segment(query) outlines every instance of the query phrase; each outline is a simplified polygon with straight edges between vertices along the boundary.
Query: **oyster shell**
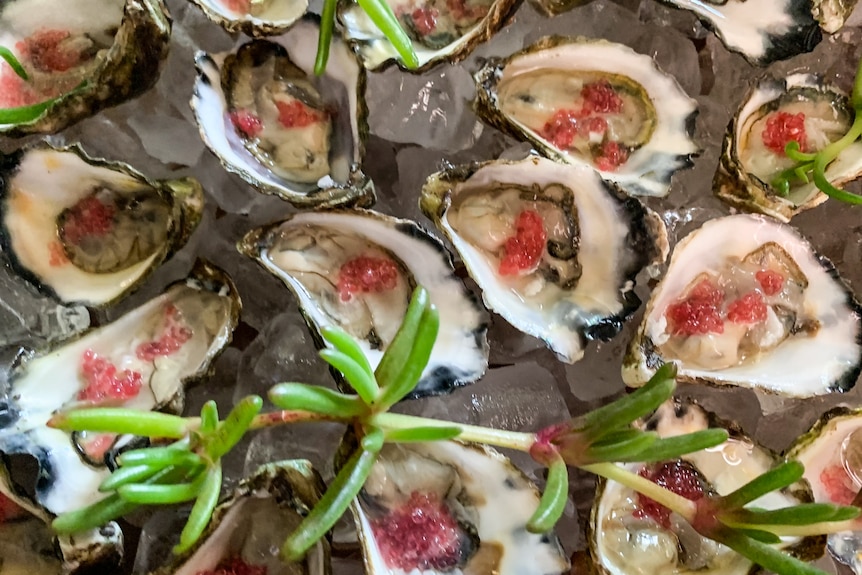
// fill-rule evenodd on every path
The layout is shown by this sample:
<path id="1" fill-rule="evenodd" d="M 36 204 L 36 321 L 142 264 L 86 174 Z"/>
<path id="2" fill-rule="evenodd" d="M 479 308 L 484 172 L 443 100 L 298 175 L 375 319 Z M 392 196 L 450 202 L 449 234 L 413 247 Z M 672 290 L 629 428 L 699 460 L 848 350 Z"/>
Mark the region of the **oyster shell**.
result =
<path id="1" fill-rule="evenodd" d="M 203 192 L 199 183 L 192 179 L 152 181 L 125 165 L 92 159 L 78 146 L 58 148 L 43 144 L 3 157 L 0 161 L 0 242 L 18 271 L 33 284 L 64 302 L 78 302 L 93 306 L 107 305 L 129 293 L 151 272 L 185 243 L 199 222 L 203 207 Z"/>
<path id="2" fill-rule="evenodd" d="M 697 103 L 686 95 L 676 80 L 660 71 L 649 56 L 638 54 L 624 46 L 609 41 L 549 36 L 505 59 L 491 59 L 476 73 L 477 95 L 474 106 L 478 115 L 489 124 L 520 139 L 528 141 L 544 154 L 565 163 L 591 166 L 631 195 L 664 196 L 669 192 L 671 175 L 677 170 L 691 165 L 691 156 L 699 151 L 690 137 Z"/>
<path id="3" fill-rule="evenodd" d="M 717 196 L 732 206 L 745 211 L 761 212 L 787 222 L 800 211 L 817 206 L 828 198 L 812 182 L 792 187 L 787 197 L 780 196 L 770 183 L 779 173 L 797 164 L 785 156 L 784 147 L 788 138 L 801 139 L 802 152 L 818 151 L 845 134 L 852 123 L 854 114 L 847 95 L 813 75 L 796 74 L 783 79 L 769 79 L 761 82 L 753 89 L 730 124 L 724 140 L 720 164 L 714 180 L 714 189 Z M 837 186 L 855 179 L 862 173 L 862 143 L 857 142 L 845 148 L 827 168 L 825 173 L 828 180 Z"/>
<path id="4" fill-rule="evenodd" d="M 666 276 L 653 293 L 638 333 L 630 345 L 621 371 L 626 385 L 641 386 L 662 363 L 676 361 L 680 380 L 747 387 L 794 397 L 806 397 L 851 389 L 860 373 L 862 332 L 859 304 L 828 260 L 816 254 L 807 241 L 792 228 L 767 217 L 755 215 L 735 215 L 709 221 L 676 245 Z"/>
<path id="5" fill-rule="evenodd" d="M 166 7 L 160 0 L 62 0 L 54 10 L 41 0 L 7 0 L 0 8 L 0 44 L 13 50 L 28 72 L 31 81 L 23 82 L 4 62 L 0 67 L 0 107 L 13 107 L 35 104 L 58 97 L 36 120 L 20 124 L 0 124 L 0 133 L 15 136 L 37 133 L 54 133 L 105 108 L 120 104 L 143 93 L 155 84 L 168 51 L 171 23 Z"/>
<path id="6" fill-rule="evenodd" d="M 291 0 L 287 2 L 276 0 L 192 0 L 204 13 L 210 20 L 232 33 L 242 32 L 249 36 L 256 37 L 274 35 L 284 33 L 304 15 L 308 7 L 308 0 Z"/>
<path id="7" fill-rule="evenodd" d="M 722 545 L 701 537 L 683 520 L 674 514 L 666 514 L 666 509 L 613 481 L 600 480 L 589 524 L 590 551 L 602 575 L 621 575 L 635 572 L 644 575 L 667 573 L 714 575 L 745 575 L 754 569 L 752 562 Z M 776 456 L 747 437 L 734 425 L 723 422 L 695 404 L 671 401 L 661 406 L 644 424 L 647 429 L 656 431 L 663 438 L 715 427 L 725 427 L 730 435 L 729 440 L 718 446 L 686 455 L 683 459 L 653 464 L 625 464 L 628 470 L 654 476 L 660 473 L 674 475 L 686 474 L 684 483 L 697 482 L 701 491 L 689 487 L 691 496 L 712 491 L 724 496 L 772 468 L 779 461 Z M 775 509 L 812 501 L 811 493 L 807 486 L 796 484 L 791 488 L 767 494 L 752 502 L 753 506 L 765 509 Z M 795 538 L 784 537 L 778 546 L 805 561 L 821 556 L 824 537 Z"/>
<path id="8" fill-rule="evenodd" d="M 260 468 L 250 477 L 242 481 L 232 496 L 217 507 L 209 526 L 193 549 L 175 560 L 174 565 L 157 570 L 153 575 L 194 575 L 215 570 L 218 565 L 237 558 L 254 568 L 265 568 L 266 575 L 326 575 L 330 573 L 330 547 L 327 538 L 320 539 L 309 551 L 301 564 L 285 564 L 278 554 L 281 545 L 319 500 L 324 489 L 323 481 L 307 460 L 292 460 L 271 463 Z"/>
<path id="9" fill-rule="evenodd" d="M 0 452 L 6 461 L 14 454 L 29 455 L 36 459 L 40 472 L 33 499 L 37 507 L 52 515 L 80 508 L 101 499 L 97 487 L 109 473 L 107 466 L 115 451 L 126 440 L 107 434 L 70 434 L 45 426 L 54 411 L 79 402 L 121 404 L 127 408 L 145 410 L 159 409 L 177 412 L 182 409 L 184 385 L 207 374 L 213 360 L 229 342 L 239 314 L 239 298 L 229 278 L 219 270 L 200 261 L 186 280 L 173 285 L 166 292 L 113 322 L 19 365 L 10 378 L 8 394 L 0 406 Z M 13 494 L 31 493 L 18 485 L 26 478 L 16 477 L 14 467 L 9 469 L 6 490 Z"/>
<path id="10" fill-rule="evenodd" d="M 347 204 L 370 205 L 375 199 L 373 183 L 360 171 L 367 128 L 367 109 L 364 102 L 365 73 L 346 43 L 334 37 L 326 73 L 320 77 L 313 76 L 314 52 L 307 47 L 316 43 L 319 27 L 318 17 L 306 16 L 283 35 L 244 44 L 233 53 L 211 56 L 199 51 L 196 58 L 197 71 L 192 106 L 203 141 L 229 172 L 235 173 L 262 192 L 277 195 L 298 207 L 328 207 Z"/>
<path id="11" fill-rule="evenodd" d="M 450 441 L 409 444 L 389 444 L 384 447 L 352 509 L 361 540 L 366 571 L 377 575 L 420 572 L 430 574 L 461 572 L 473 575 L 549 575 L 568 572 L 570 565 L 555 534 L 530 534 L 524 527 L 540 502 L 536 487 L 506 457 L 487 447 Z M 409 519 L 411 511 L 422 514 Z"/>
<path id="12" fill-rule="evenodd" d="M 504 25 L 520 4 L 520 0 L 387 0 L 411 40 L 419 64 L 417 68 L 408 70 L 401 61 L 396 50 L 356 2 L 345 2 L 340 5 L 338 18 L 343 27 L 343 34 L 354 46 L 365 67 L 370 70 L 376 70 L 393 61 L 397 62 L 401 68 L 414 73 L 425 71 L 442 62 L 456 62 L 466 58 L 478 44 L 487 40 Z"/>
<path id="13" fill-rule="evenodd" d="M 482 288 L 484 303 L 520 330 L 543 340 L 562 360 L 571 363 L 581 358 L 587 340 L 613 338 L 641 303 L 633 291 L 635 277 L 643 268 L 664 262 L 668 250 L 665 226 L 657 215 L 603 180 L 592 170 L 583 166 L 569 166 L 534 157 L 518 162 L 499 161 L 453 168 L 430 176 L 422 191 L 421 208 L 454 245 L 476 283 Z"/>
<path id="14" fill-rule="evenodd" d="M 385 349 L 399 328 L 414 288 L 419 284 L 428 290 L 431 301 L 439 310 L 440 328 L 430 359 L 412 396 L 421 396 L 448 393 L 452 387 L 469 384 L 481 377 L 487 366 L 489 348 L 486 340 L 487 316 L 454 273 L 450 258 L 442 243 L 413 222 L 365 210 L 299 213 L 282 222 L 251 231 L 238 245 L 238 249 L 282 280 L 295 295 L 310 327 L 315 335 L 322 326 L 337 325 L 358 339 L 373 369 L 379 362 Z"/>

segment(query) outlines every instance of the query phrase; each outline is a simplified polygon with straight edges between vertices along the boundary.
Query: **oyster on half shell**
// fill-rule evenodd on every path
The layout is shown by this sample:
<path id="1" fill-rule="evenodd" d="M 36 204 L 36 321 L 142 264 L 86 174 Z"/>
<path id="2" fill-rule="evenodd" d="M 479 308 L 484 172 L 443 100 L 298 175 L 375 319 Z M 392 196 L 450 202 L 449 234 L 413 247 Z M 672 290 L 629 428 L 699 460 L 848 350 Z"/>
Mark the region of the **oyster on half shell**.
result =
<path id="1" fill-rule="evenodd" d="M 43 144 L 3 157 L 0 161 L 0 242 L 19 272 L 33 284 L 64 302 L 78 302 L 93 306 L 103 306 L 119 299 L 138 286 L 144 278 L 185 243 L 199 222 L 203 207 L 203 190 L 198 182 L 190 178 L 175 180 L 151 181 L 126 165 L 89 158 L 79 146 L 56 148 Z"/>
<path id="2" fill-rule="evenodd" d="M 202 10 L 209 19 L 231 33 L 242 32 L 249 36 L 258 37 L 280 34 L 285 32 L 305 14 L 308 8 L 308 0 L 191 0 Z"/>
<path id="3" fill-rule="evenodd" d="M 663 362 L 677 362 L 679 377 L 683 381 L 742 386 L 794 397 L 806 397 L 847 390 L 855 384 L 862 362 L 862 329 L 859 304 L 829 261 L 815 253 L 809 243 L 790 227 L 767 217 L 756 215 L 737 215 L 711 220 L 676 245 L 665 277 L 653 293 L 642 323 L 627 352 L 622 371 L 624 381 L 631 386 L 642 386 Z"/>
<path id="4" fill-rule="evenodd" d="M 458 167 L 431 175 L 422 190 L 421 208 L 454 245 L 474 281 L 481 287 L 486 305 L 520 330 L 543 340 L 562 360 L 571 363 L 581 359 L 587 340 L 608 340 L 620 332 L 623 323 L 641 303 L 633 291 L 635 278 L 642 269 L 664 262 L 668 250 L 665 226 L 657 215 L 603 180 L 592 170 L 584 166 L 570 166 L 534 157 L 517 162 L 501 161 Z"/>
<path id="5" fill-rule="evenodd" d="M 821 77 L 805 74 L 796 74 L 783 79 L 768 79 L 761 82 L 751 91 L 729 126 L 724 140 L 721 160 L 713 185 L 716 195 L 731 206 L 747 211 L 761 212 L 785 221 L 802 211 L 819 205 L 828 198 L 813 182 L 791 186 L 786 196 L 780 195 L 771 183 L 776 176 L 797 164 L 785 155 L 785 145 L 792 140 L 800 144 L 802 152 L 811 153 L 821 150 L 844 135 L 853 122 L 854 112 L 846 94 L 824 82 Z M 862 172 L 862 143 L 856 142 L 844 149 L 825 169 L 826 178 L 837 186 L 857 178 Z"/>
<path id="6" fill-rule="evenodd" d="M 552 575 L 569 572 L 569 562 L 555 534 L 531 534 L 524 528 L 540 502 L 538 492 L 528 478 L 503 455 L 487 447 L 451 441 L 407 444 L 388 444 L 384 447 L 352 509 L 360 539 L 367 573 L 390 575 L 421 572 L 427 575 L 462 572 L 466 575 Z"/>
<path id="7" fill-rule="evenodd" d="M 283 35 L 245 43 L 232 53 L 211 56 L 199 51 L 196 58 L 197 74 L 192 105 L 200 133 L 207 147 L 216 155 L 227 170 L 237 174 L 261 192 L 277 195 L 298 207 L 330 207 L 340 205 L 370 205 L 375 199 L 373 183 L 360 171 L 367 129 L 365 100 L 365 72 L 346 43 L 337 37 L 333 39 L 325 75 L 313 75 L 314 51 L 307 48 L 316 44 L 320 19 L 307 15 Z"/>
<path id="8" fill-rule="evenodd" d="M 0 45 L 12 50 L 28 72 L 29 81 L 19 78 L 5 62 L 0 63 L 0 109 L 34 105 L 58 97 L 39 117 L 27 123 L 15 124 L 0 124 L 0 133 L 15 136 L 37 133 L 54 133 L 105 108 L 117 105 L 143 93 L 155 84 L 168 51 L 172 23 L 162 0 L 7 0 L 0 5 Z"/>
<path id="9" fill-rule="evenodd" d="M 477 114 L 491 125 L 520 139 L 527 140 L 545 155 L 565 163 L 590 166 L 599 171 L 604 179 L 612 181 L 631 195 L 664 196 L 669 192 L 671 176 L 677 170 L 691 165 L 691 156 L 699 151 L 691 138 L 696 102 L 687 96 L 675 79 L 659 70 L 651 57 L 636 53 L 626 46 L 606 41 L 583 38 L 547 37 L 505 59 L 492 59 L 475 74 L 477 97 L 474 104 Z"/>
<path id="10" fill-rule="evenodd" d="M 486 339 L 487 315 L 454 272 L 450 258 L 442 243 L 413 222 L 365 210 L 302 213 L 276 224 L 251 231 L 238 245 L 238 249 L 283 281 L 299 300 L 300 308 L 319 344 L 323 341 L 318 334 L 321 327 L 334 325 L 340 327 L 357 339 L 372 367 L 376 367 L 400 326 L 415 287 L 422 285 L 439 312 L 440 328 L 430 358 L 413 393 L 413 397 L 448 393 L 453 387 L 469 384 L 481 377 L 487 366 L 489 349 Z"/>

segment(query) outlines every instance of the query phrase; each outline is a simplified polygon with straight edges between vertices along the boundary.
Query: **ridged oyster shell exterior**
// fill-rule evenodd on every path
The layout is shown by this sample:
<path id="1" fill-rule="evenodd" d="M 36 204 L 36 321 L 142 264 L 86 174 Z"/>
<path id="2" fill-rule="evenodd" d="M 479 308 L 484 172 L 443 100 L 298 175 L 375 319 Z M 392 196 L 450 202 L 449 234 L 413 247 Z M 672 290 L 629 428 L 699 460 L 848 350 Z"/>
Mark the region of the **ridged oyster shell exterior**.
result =
<path id="1" fill-rule="evenodd" d="M 237 248 L 284 282 L 297 298 L 302 312 L 319 346 L 325 345 L 319 333 L 321 327 L 335 325 L 341 327 L 357 338 L 372 367 L 376 367 L 402 320 L 413 289 L 420 284 L 428 291 L 430 300 L 438 309 L 440 320 L 439 332 L 430 359 L 411 397 L 445 394 L 455 387 L 475 382 L 486 370 L 489 351 L 486 335 L 488 320 L 487 314 L 454 273 L 450 256 L 440 241 L 412 221 L 393 217 L 367 210 L 332 210 L 297 214 L 284 221 L 248 232 Z M 362 260 L 377 262 L 388 260 L 387 268 L 398 270 L 392 285 L 381 291 L 342 293 L 341 281 L 343 270 Z"/>
<path id="2" fill-rule="evenodd" d="M 485 304 L 518 329 L 543 340 L 563 362 L 573 363 L 582 357 L 587 340 L 609 340 L 621 331 L 623 322 L 633 314 L 641 302 L 633 291 L 635 277 L 644 269 L 662 264 L 667 256 L 668 246 L 665 226 L 658 216 L 635 199 L 626 197 L 618 188 L 600 179 L 596 172 L 584 166 L 571 166 L 536 157 L 516 162 L 500 161 L 461 166 L 431 175 L 423 188 L 420 206 L 455 247 L 471 276 L 481 288 Z M 525 195 L 540 199 L 551 188 L 559 188 L 562 204 L 574 206 L 560 210 L 578 221 L 577 260 L 582 273 L 575 284 L 547 301 L 526 297 L 516 289 L 513 279 L 499 274 L 499 254 L 489 254 L 484 247 L 463 237 L 449 219 L 452 206 L 469 194 L 507 187 L 517 188 Z M 518 214 L 511 214 L 500 219 L 513 219 Z"/>
<path id="3" fill-rule="evenodd" d="M 678 368 L 678 379 L 685 382 L 748 387 L 763 392 L 795 397 L 807 397 L 848 390 L 855 385 L 862 363 L 862 309 L 853 294 L 828 260 L 816 253 L 808 242 L 789 226 L 766 216 L 742 214 L 711 220 L 679 242 L 673 252 L 666 275 L 653 292 L 640 328 L 630 344 L 622 368 L 623 379 L 628 386 L 642 386 L 664 362 L 674 361 Z M 767 348 L 719 368 L 691 364 L 691 359 L 663 355 L 659 347 L 671 338 L 667 312 L 701 276 L 729 268 L 734 271 L 742 260 L 766 246 L 782 251 L 804 280 L 799 302 L 804 322 L 800 329 L 791 329 L 785 337 Z M 737 347 L 726 353 L 726 346 L 704 341 L 699 359 L 721 360 L 737 357 Z"/>
<path id="4" fill-rule="evenodd" d="M 166 7 L 162 0 L 94 0 L 63 0 L 57 3 L 57 10 L 46 10 L 42 7 L 26 7 L 28 0 L 9 0 L 0 11 L 0 45 L 14 46 L 19 35 L 48 25 L 64 31 L 69 25 L 69 12 L 78 9 L 105 10 L 102 5 L 123 4 L 122 20 L 116 22 L 117 31 L 112 46 L 91 75 L 78 87 L 61 96 L 36 119 L 26 123 L 0 125 L 0 133 L 14 137 L 32 134 L 53 134 L 103 109 L 120 104 L 149 90 L 158 80 L 163 62 L 167 58 L 171 28 L 171 21 Z M 27 18 L 27 14 L 38 14 L 38 19 L 34 22 Z M 85 22 L 98 19 L 86 16 L 78 21 Z M 15 10 L 17 4 L 23 10 Z"/>
<path id="5" fill-rule="evenodd" d="M 795 74 L 783 79 L 766 78 L 753 88 L 730 123 L 724 139 L 720 163 L 713 184 L 715 194 L 726 203 L 743 211 L 764 213 L 786 222 L 801 211 L 815 207 L 829 198 L 813 182 L 792 188 L 787 198 L 777 195 L 771 185 L 749 172 L 740 156 L 743 142 L 748 142 L 749 136 L 746 132 L 765 110 L 777 109 L 783 104 L 797 105 L 817 99 L 832 102 L 836 117 L 840 114 L 853 118 L 848 96 L 836 88 L 827 84 L 818 76 L 806 74 Z M 855 142 L 843 150 L 827 168 L 825 174 L 828 180 L 837 186 L 855 179 L 862 173 L 862 143 Z"/>
<path id="6" fill-rule="evenodd" d="M 0 243 L 18 272 L 38 288 L 64 302 L 77 302 L 92 306 L 105 306 L 127 295 L 163 262 L 184 245 L 198 224 L 203 210 L 203 191 L 199 183 L 191 178 L 155 181 L 147 178 L 128 165 L 91 158 L 77 145 L 61 148 L 41 144 L 0 158 Z M 67 214 L 76 212 L 85 220 L 94 202 L 102 209 L 108 221 L 97 222 L 102 228 L 80 232 L 81 238 L 72 238 L 71 227 L 66 238 L 60 229 Z M 63 249 L 76 249 L 86 249 L 80 264 L 67 256 Z M 93 232 L 97 250 L 86 248 L 87 232 Z M 93 195 L 105 190 L 109 195 L 104 204 Z"/>
<path id="7" fill-rule="evenodd" d="M 553 36 L 542 38 L 530 46 L 504 59 L 491 59 L 474 75 L 477 91 L 473 105 L 477 114 L 490 125 L 519 139 L 528 141 L 546 156 L 564 163 L 589 166 L 599 171 L 604 179 L 614 182 L 630 195 L 663 196 L 668 194 L 673 173 L 692 164 L 691 157 L 700 151 L 691 138 L 696 112 L 696 102 L 686 95 L 675 79 L 659 70 L 652 58 L 635 52 L 626 46 L 603 40 Z M 560 149 L 536 130 L 501 110 L 500 91 L 502 86 L 526 74 L 532 74 L 542 71 L 569 75 L 573 78 L 589 75 L 620 82 L 636 90 L 654 125 L 627 157 L 626 161 L 614 169 L 601 169 L 591 160 L 574 151 Z"/>

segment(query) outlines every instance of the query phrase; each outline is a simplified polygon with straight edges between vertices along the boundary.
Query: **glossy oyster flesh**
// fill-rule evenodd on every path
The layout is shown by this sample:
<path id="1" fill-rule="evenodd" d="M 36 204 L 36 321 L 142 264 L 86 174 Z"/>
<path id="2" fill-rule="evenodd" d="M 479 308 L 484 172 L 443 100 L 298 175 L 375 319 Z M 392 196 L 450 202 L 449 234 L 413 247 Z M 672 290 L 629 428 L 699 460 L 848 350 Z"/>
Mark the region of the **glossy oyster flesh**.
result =
<path id="1" fill-rule="evenodd" d="M 203 192 L 199 183 L 192 179 L 152 181 L 125 165 L 90 158 L 77 146 L 59 149 L 41 145 L 4 157 L 0 162 L 0 215 L 2 222 L 0 241 L 20 272 L 35 285 L 64 302 L 78 302 L 93 306 L 105 305 L 126 295 L 171 254 L 183 246 L 199 222 L 203 207 Z"/>
<path id="2" fill-rule="evenodd" d="M 29 123 L 0 125 L 0 132 L 16 136 L 35 133 L 54 133 L 107 107 L 114 106 L 141 94 L 154 85 L 159 76 L 162 62 L 167 56 L 171 25 L 165 4 L 160 0 L 66 0 L 53 3 L 40 0 L 7 0 L 0 8 L 0 45 L 11 49 L 28 73 L 29 81 L 19 78 L 5 62 L 0 62 L 0 109 L 33 105 L 58 97 L 39 117 Z"/>
<path id="3" fill-rule="evenodd" d="M 440 329 L 428 363 L 413 394 L 419 396 L 447 393 L 454 387 L 471 383 L 481 377 L 487 366 L 489 348 L 486 340 L 487 314 L 472 297 L 460 279 L 455 276 L 449 256 L 441 242 L 413 222 L 363 210 L 299 213 L 280 223 L 252 231 L 239 243 L 239 249 L 282 280 L 298 299 L 300 307 L 314 333 L 324 326 L 338 325 L 358 340 L 372 367 L 376 367 L 400 326 L 415 287 L 420 285 L 428 290 L 431 302 L 437 307 L 440 318 Z"/>
<path id="4" fill-rule="evenodd" d="M 676 171 L 691 164 L 691 156 L 699 151 L 690 137 L 697 103 L 687 96 L 675 80 L 658 69 L 649 56 L 639 54 L 620 44 L 583 38 L 546 37 L 504 60 L 492 59 L 475 75 L 478 95 L 473 105 L 481 118 L 493 126 L 530 143 L 548 156 L 569 164 L 590 166 L 599 171 L 604 179 L 613 181 L 631 195 L 664 196 L 669 192 L 671 175 Z"/>
<path id="5" fill-rule="evenodd" d="M 374 186 L 361 171 L 367 125 L 367 111 L 364 101 L 365 73 L 348 46 L 336 37 L 333 41 L 325 75 L 316 78 L 313 73 L 314 52 L 306 48 L 316 44 L 319 22 L 308 15 L 283 35 L 244 44 L 233 53 L 211 56 L 199 52 L 196 59 L 198 72 L 192 104 L 201 135 L 206 144 L 228 170 L 237 174 L 260 191 L 277 195 L 299 207 L 351 204 L 368 205 L 374 201 Z"/>
<path id="6" fill-rule="evenodd" d="M 7 457 L 17 454 L 33 456 L 39 467 L 39 479 L 35 487 L 34 503 L 50 515 L 78 509 L 102 498 L 96 487 L 107 477 L 116 452 L 129 439 L 101 433 L 68 433 L 45 426 L 55 411 L 79 404 L 120 406 L 147 411 L 157 409 L 178 412 L 182 409 L 184 385 L 207 374 L 214 359 L 229 342 L 239 314 L 239 298 L 228 277 L 221 271 L 200 261 L 188 279 L 172 286 L 164 293 L 113 322 L 22 363 L 10 376 L 8 393 L 0 407 L 0 453 Z M 21 483 L 30 478 L 15 477 L 15 467 L 9 469 L 7 490 L 14 494 L 31 493 Z"/>
<path id="7" fill-rule="evenodd" d="M 806 397 L 846 390 L 853 386 L 860 371 L 860 307 L 829 261 L 815 253 L 808 242 L 788 226 L 765 216 L 735 215 L 709 221 L 676 245 L 666 276 L 653 293 L 640 328 L 629 348 L 623 367 L 623 379 L 628 385 L 641 386 L 663 362 L 676 361 L 683 381 L 742 386 L 794 397 Z"/>
<path id="8" fill-rule="evenodd" d="M 641 302 L 633 292 L 635 277 L 645 268 L 662 263 L 667 255 L 666 229 L 658 216 L 598 177 L 594 171 L 586 167 L 565 165 L 534 157 L 518 162 L 495 162 L 455 168 L 431 175 L 422 190 L 421 207 L 453 244 L 477 284 L 481 287 L 486 305 L 522 331 L 544 340 L 562 360 L 571 363 L 581 358 L 588 339 L 608 340 L 621 331 L 623 322 L 634 313 Z"/>
<path id="9" fill-rule="evenodd" d="M 590 549 L 600 573 L 610 575 L 637 573 L 641 575 L 675 574 L 728 575 L 747 575 L 753 568 L 751 561 L 723 545 L 702 537 L 683 519 L 658 503 L 613 481 L 602 481 L 599 485 L 590 520 Z M 664 484 L 689 499 L 697 500 L 710 493 L 726 495 L 772 468 L 779 461 L 776 456 L 747 437 L 731 424 L 724 423 L 694 404 L 671 401 L 661 406 L 644 424 L 647 429 L 656 431 L 663 438 L 715 427 L 726 427 L 731 437 L 721 445 L 687 455 L 681 459 L 645 464 L 625 464 L 627 469 L 655 482 Z M 811 501 L 811 491 L 801 483 L 787 489 L 771 492 L 752 502 L 750 506 L 766 509 L 777 509 Z M 784 537 L 778 547 L 804 560 L 811 560 L 823 554 L 823 537 L 813 537 L 804 539 Z"/>
<path id="10" fill-rule="evenodd" d="M 271 463 L 260 468 L 250 477 L 242 481 L 232 496 L 217 507 L 207 530 L 193 549 L 177 559 L 172 566 L 160 569 L 153 575 L 198 575 L 212 573 L 265 573 L 269 575 L 327 575 L 331 573 L 329 544 L 326 538 L 319 540 L 309 551 L 302 563 L 287 563 L 280 558 L 279 551 L 285 539 L 294 531 L 320 498 L 324 485 L 321 478 L 307 460 L 292 460 Z"/>
<path id="11" fill-rule="evenodd" d="M 308 0 L 292 0 L 288 1 L 272 0 L 192 0 L 205 14 L 211 20 L 231 33 L 241 32 L 253 37 L 257 37 L 280 34 L 286 31 L 304 15 L 308 7 Z"/>
<path id="12" fill-rule="evenodd" d="M 410 72 L 424 71 L 442 62 L 456 62 L 466 57 L 478 44 L 487 40 L 504 25 L 520 4 L 521 0 L 387 0 L 390 6 L 402 25 L 411 41 L 418 60 L 418 68 Z M 356 2 L 350 1 L 341 5 L 338 15 L 345 37 L 355 45 L 364 66 L 372 71 L 394 61 L 403 67 L 397 51 Z"/>
<path id="13" fill-rule="evenodd" d="M 569 563 L 555 534 L 530 534 L 524 527 L 540 501 L 535 486 L 504 456 L 489 448 L 455 442 L 431 442 L 418 444 L 389 444 L 385 446 L 352 508 L 363 549 L 366 572 L 378 575 L 422 572 L 426 574 L 459 573 L 474 575 L 548 575 L 569 572 Z"/>
<path id="14" fill-rule="evenodd" d="M 805 467 L 804 477 L 810 485 L 816 502 L 824 502 L 842 505 L 851 505 L 862 487 L 862 410 L 839 407 L 826 413 L 813 427 L 810 431 L 799 438 L 788 451 L 787 458 L 799 460 Z M 862 572 L 862 521 L 858 530 L 831 534 L 828 539 L 828 549 L 835 558 L 851 567 L 857 573 Z"/>
<path id="15" fill-rule="evenodd" d="M 782 197 L 771 183 L 783 171 L 792 169 L 797 163 L 785 155 L 785 145 L 796 140 L 802 152 L 815 153 L 843 136 L 853 122 L 854 114 L 847 95 L 824 83 L 820 77 L 797 73 L 782 80 L 768 79 L 754 88 L 729 126 L 724 142 L 720 165 L 714 181 L 715 192 L 722 200 L 739 209 L 764 213 L 787 222 L 798 212 L 823 203 L 827 198 L 812 182 L 804 183 L 793 177 L 788 195 Z M 827 168 L 824 175 L 836 186 L 855 179 L 862 173 L 862 143 L 857 142 L 845 148 Z"/>

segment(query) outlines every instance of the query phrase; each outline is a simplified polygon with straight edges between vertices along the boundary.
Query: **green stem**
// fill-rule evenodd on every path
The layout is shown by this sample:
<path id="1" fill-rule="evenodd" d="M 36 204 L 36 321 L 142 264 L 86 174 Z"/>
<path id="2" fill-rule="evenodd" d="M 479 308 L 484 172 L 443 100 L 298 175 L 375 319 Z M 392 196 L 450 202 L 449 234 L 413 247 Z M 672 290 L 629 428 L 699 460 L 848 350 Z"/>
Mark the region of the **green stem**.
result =
<path id="1" fill-rule="evenodd" d="M 348 421 L 341 417 L 331 415 L 298 410 L 281 410 L 258 415 L 254 418 L 249 426 L 248 430 L 258 430 L 288 424 L 308 422 L 318 422 L 323 421 L 348 423 Z"/>
<path id="2" fill-rule="evenodd" d="M 481 443 L 528 452 L 535 442 L 537 435 L 530 433 L 514 432 L 476 426 L 466 425 L 446 421 L 392 413 L 379 413 L 372 417 L 370 423 L 386 431 L 424 427 L 457 427 L 462 431 L 457 439 L 468 442 Z"/>
<path id="3" fill-rule="evenodd" d="M 620 483 L 650 498 L 677 513 L 690 523 L 694 521 L 697 509 L 694 502 L 663 488 L 649 480 L 612 463 L 598 463 L 581 467 L 586 471 Z"/>
<path id="4" fill-rule="evenodd" d="M 832 522 L 828 521 L 803 525 L 779 525 L 769 524 L 765 525 L 745 524 L 722 520 L 722 523 L 730 527 L 745 529 L 755 529 L 770 532 L 779 536 L 800 537 L 831 534 L 846 531 L 858 531 L 862 526 L 858 520 L 853 520 Z"/>

